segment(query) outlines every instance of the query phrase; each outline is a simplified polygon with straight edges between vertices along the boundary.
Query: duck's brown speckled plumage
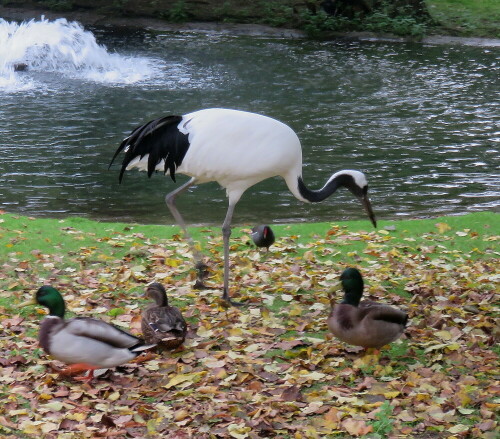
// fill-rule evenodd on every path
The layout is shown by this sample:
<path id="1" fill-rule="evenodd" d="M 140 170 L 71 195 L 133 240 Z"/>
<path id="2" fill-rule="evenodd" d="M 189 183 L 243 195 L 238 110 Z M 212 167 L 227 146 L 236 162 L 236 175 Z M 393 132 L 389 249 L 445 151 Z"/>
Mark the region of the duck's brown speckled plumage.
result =
<path id="1" fill-rule="evenodd" d="M 335 336 L 346 343 L 367 348 L 379 348 L 396 340 L 402 335 L 408 321 L 408 316 L 405 312 L 393 307 L 371 301 L 360 301 L 363 289 L 363 283 L 361 275 L 357 269 L 349 268 L 344 271 L 341 278 L 345 294 L 343 302 L 338 304 L 332 303 L 332 308 L 327 323 L 330 330 Z"/>
<path id="2" fill-rule="evenodd" d="M 168 301 L 165 289 L 160 283 L 153 283 L 147 287 L 146 294 L 156 302 L 149 306 L 143 311 L 141 324 L 143 335 L 147 343 L 156 343 L 160 349 L 174 349 L 180 346 L 184 342 L 187 332 L 187 325 L 179 309 L 168 305 Z"/>

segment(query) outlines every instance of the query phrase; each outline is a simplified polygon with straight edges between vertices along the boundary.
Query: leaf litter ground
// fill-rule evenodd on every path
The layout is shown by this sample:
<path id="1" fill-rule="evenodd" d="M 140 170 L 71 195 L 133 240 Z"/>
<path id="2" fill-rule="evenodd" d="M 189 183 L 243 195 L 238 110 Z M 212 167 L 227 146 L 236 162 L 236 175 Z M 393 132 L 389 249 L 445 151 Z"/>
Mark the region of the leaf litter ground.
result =
<path id="1" fill-rule="evenodd" d="M 4 215 L 0 215 L 0 236 L 5 257 L 0 272 L 0 399 L 0 433 L 3 437 L 86 438 L 108 437 L 223 438 L 424 438 L 498 438 L 499 375 L 498 360 L 498 229 L 486 227 L 455 228 L 460 222 L 438 219 L 419 232 L 408 233 L 399 221 L 377 231 L 355 230 L 327 223 L 302 236 L 294 226 L 276 226 L 277 242 L 267 254 L 251 245 L 248 229 L 243 228 L 231 242 L 231 287 L 233 296 L 248 303 L 244 308 L 226 308 L 220 300 L 222 280 L 222 243 L 218 229 L 199 229 L 212 272 L 208 283 L 216 289 L 193 291 L 194 275 L 188 246 L 176 233 L 165 239 L 136 231 L 136 227 L 101 228 L 98 232 L 66 225 L 66 221 L 51 220 L 52 235 L 32 236 L 38 223 L 48 230 L 43 220 Z M 146 303 L 144 287 L 153 280 L 164 283 L 171 302 L 180 308 L 191 327 L 185 345 L 177 351 L 155 355 L 149 360 L 108 370 L 89 385 L 58 376 L 56 369 L 64 365 L 47 357 L 37 344 L 38 324 L 46 312 L 38 307 L 18 309 L 17 304 L 32 297 L 38 286 L 49 283 L 62 291 L 71 317 L 75 314 L 100 318 L 140 335 L 140 313 Z M 411 323 L 402 339 L 385 348 L 378 358 L 330 337 L 326 325 L 330 295 L 342 296 L 336 289 L 340 272 L 347 266 L 358 266 L 365 276 L 365 296 L 408 310 Z"/>

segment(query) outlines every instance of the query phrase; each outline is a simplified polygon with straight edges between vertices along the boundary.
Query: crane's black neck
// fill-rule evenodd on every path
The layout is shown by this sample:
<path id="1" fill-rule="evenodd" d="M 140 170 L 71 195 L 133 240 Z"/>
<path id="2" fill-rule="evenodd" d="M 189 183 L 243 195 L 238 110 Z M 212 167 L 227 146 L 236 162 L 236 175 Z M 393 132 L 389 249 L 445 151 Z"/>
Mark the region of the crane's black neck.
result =
<path id="1" fill-rule="evenodd" d="M 312 190 L 306 187 L 301 176 L 298 177 L 298 188 L 302 197 L 308 201 L 313 202 L 320 202 L 322 201 L 334 193 L 340 187 L 345 187 L 358 197 L 363 195 L 362 190 L 356 183 L 353 176 L 348 173 L 343 174 L 339 174 L 334 177 L 331 177 L 321 189 L 317 190 Z"/>

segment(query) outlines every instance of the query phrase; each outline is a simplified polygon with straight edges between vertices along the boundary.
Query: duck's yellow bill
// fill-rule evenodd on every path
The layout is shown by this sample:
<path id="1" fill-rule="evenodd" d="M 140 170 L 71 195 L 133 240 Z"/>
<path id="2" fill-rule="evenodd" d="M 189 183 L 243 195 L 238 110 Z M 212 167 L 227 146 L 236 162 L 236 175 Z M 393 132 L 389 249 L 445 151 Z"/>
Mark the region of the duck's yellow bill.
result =
<path id="1" fill-rule="evenodd" d="M 24 307 L 32 305 L 36 305 L 38 303 L 33 299 L 26 301 L 19 304 L 18 306 L 20 307 Z"/>

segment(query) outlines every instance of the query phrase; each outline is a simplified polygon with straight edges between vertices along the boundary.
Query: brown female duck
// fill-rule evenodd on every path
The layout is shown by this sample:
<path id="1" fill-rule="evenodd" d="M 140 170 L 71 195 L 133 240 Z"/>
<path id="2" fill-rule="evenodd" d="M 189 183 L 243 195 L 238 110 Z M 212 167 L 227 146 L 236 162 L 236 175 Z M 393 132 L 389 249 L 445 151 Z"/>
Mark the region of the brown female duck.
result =
<path id="1" fill-rule="evenodd" d="M 180 346 L 184 342 L 187 331 L 187 325 L 179 309 L 168 305 L 168 301 L 165 289 L 161 283 L 153 283 L 146 288 L 146 295 L 154 300 L 155 303 L 150 305 L 143 311 L 141 325 L 144 338 L 149 343 L 155 343 L 162 349 L 174 349 Z"/>

